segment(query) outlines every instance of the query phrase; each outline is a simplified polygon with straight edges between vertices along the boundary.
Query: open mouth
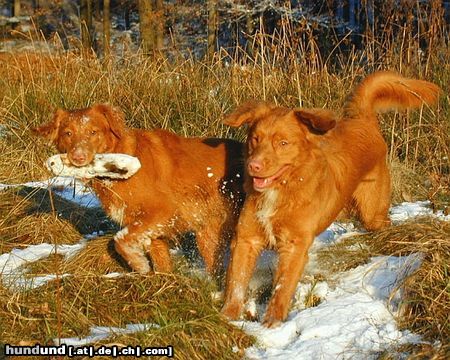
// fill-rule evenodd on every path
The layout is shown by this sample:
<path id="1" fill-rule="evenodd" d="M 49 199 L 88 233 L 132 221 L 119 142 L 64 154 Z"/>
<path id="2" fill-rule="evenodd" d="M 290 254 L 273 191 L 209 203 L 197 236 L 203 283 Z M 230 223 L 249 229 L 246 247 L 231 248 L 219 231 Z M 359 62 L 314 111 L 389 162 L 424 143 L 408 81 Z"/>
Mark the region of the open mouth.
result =
<path id="1" fill-rule="evenodd" d="M 288 165 L 284 166 L 273 175 L 268 177 L 252 177 L 253 181 L 253 186 L 255 190 L 263 190 L 269 187 L 285 172 L 288 167 Z"/>

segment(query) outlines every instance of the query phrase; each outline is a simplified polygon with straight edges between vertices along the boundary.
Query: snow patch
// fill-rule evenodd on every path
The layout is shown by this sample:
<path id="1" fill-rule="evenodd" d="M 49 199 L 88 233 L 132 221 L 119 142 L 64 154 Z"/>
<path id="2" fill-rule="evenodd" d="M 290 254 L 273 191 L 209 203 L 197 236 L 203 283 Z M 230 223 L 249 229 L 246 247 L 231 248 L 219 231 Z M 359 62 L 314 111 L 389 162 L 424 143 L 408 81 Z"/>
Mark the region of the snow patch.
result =
<path id="1" fill-rule="evenodd" d="M 67 177 L 57 176 L 44 181 L 29 182 L 17 184 L 0 184 L 0 191 L 12 188 L 16 188 L 24 186 L 27 187 L 49 189 L 65 199 L 73 202 L 81 206 L 90 208 L 97 207 L 101 207 L 101 203 L 91 189 L 85 186 L 82 182 L 71 177 Z"/>
<path id="2" fill-rule="evenodd" d="M 390 217 L 393 222 L 405 221 L 412 218 L 420 216 L 432 216 L 437 218 L 443 221 L 450 221 L 450 215 L 445 215 L 442 211 L 438 211 L 434 212 L 431 208 L 431 203 L 428 201 L 419 201 L 414 203 L 408 202 L 404 202 L 399 205 L 395 206 L 390 209 Z"/>
<path id="3" fill-rule="evenodd" d="M 329 289 L 326 283 L 319 284 L 317 291 L 323 300 L 318 306 L 301 310 L 295 310 L 290 313 L 286 322 L 274 329 L 267 329 L 259 323 L 241 321 L 233 323 L 257 338 L 257 344 L 246 350 L 246 358 L 253 359 L 357 359 L 376 358 L 376 354 L 397 345 L 421 342 L 420 336 L 396 328 L 395 315 L 388 310 L 386 303 L 392 290 L 397 287 L 403 278 L 417 267 L 417 256 L 413 255 L 404 258 L 388 257 L 375 258 L 368 264 L 336 276 L 337 285 L 335 290 Z M 303 289 L 301 284 L 296 296 L 302 297 L 309 289 Z"/>
<path id="4" fill-rule="evenodd" d="M 64 255 L 66 259 L 71 257 L 85 246 L 85 241 L 79 243 L 74 245 L 54 245 L 45 243 L 37 245 L 31 245 L 24 249 L 13 249 L 11 252 L 0 255 L 0 271 L 1 279 L 5 287 L 16 290 L 24 290 L 36 288 L 57 277 L 67 276 L 67 274 L 59 275 L 55 275 L 51 274 L 44 276 L 31 277 L 26 275 L 26 271 L 22 268 L 26 265 L 40 260 L 54 254 Z"/>
<path id="5" fill-rule="evenodd" d="M 113 327 L 95 326 L 90 328 L 90 335 L 86 337 L 82 338 L 77 337 L 67 338 L 57 338 L 53 339 L 55 345 L 60 345 L 64 344 L 72 346 L 82 346 L 97 342 L 103 340 L 107 339 L 115 335 L 128 334 L 147 331 L 151 329 L 159 328 L 160 326 L 156 324 L 128 324 L 125 328 Z"/>

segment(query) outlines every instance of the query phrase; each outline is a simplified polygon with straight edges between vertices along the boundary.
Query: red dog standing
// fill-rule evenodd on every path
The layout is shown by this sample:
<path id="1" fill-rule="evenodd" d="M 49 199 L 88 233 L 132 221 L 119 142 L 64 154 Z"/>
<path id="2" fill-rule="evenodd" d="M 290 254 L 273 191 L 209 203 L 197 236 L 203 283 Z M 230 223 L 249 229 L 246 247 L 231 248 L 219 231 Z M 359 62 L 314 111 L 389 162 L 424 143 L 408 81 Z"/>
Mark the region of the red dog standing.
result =
<path id="1" fill-rule="evenodd" d="M 291 300 L 308 258 L 308 250 L 315 237 L 327 228 L 343 208 L 351 205 L 355 207 L 364 226 L 369 230 L 381 229 L 389 224 L 388 213 L 391 191 L 389 170 L 386 161 L 387 147 L 379 128 L 376 112 L 396 108 L 411 108 L 433 103 L 437 100 L 440 89 L 430 82 L 404 78 L 391 72 L 378 72 L 366 78 L 356 89 L 344 108 L 344 116 L 340 119 L 331 111 L 320 109 L 290 109 L 263 103 L 246 103 L 228 116 L 224 123 L 235 127 L 249 123 L 246 156 L 246 189 L 247 197 L 239 219 L 236 236 L 232 243 L 232 259 L 228 270 L 225 303 L 221 313 L 234 320 L 240 315 L 245 300 L 246 291 L 258 256 L 265 247 L 275 247 L 279 254 L 279 265 L 274 279 L 273 293 L 266 312 L 264 322 L 267 327 L 276 326 L 286 318 Z"/>
<path id="2" fill-rule="evenodd" d="M 240 170 L 241 164 L 242 144 L 231 140 L 196 138 L 184 138 L 163 130 L 148 131 L 126 128 L 124 121 L 124 115 L 118 110 L 107 105 L 96 105 L 89 108 L 70 111 L 58 110 L 50 123 L 34 129 L 36 133 L 50 140 L 61 153 L 67 153 L 67 158 L 73 166 L 82 167 L 92 162 L 96 153 L 122 153 L 137 157 L 143 167 L 133 176 L 127 180 L 95 179 L 92 185 L 107 214 L 124 228 L 115 235 L 115 248 L 134 270 L 144 274 L 150 270 L 149 257 L 155 271 L 166 272 L 173 270 L 169 250 L 169 241 L 178 235 L 190 231 L 195 231 L 199 252 L 203 257 L 208 271 L 213 273 L 220 269 L 223 250 L 234 229 L 242 198 Z"/>

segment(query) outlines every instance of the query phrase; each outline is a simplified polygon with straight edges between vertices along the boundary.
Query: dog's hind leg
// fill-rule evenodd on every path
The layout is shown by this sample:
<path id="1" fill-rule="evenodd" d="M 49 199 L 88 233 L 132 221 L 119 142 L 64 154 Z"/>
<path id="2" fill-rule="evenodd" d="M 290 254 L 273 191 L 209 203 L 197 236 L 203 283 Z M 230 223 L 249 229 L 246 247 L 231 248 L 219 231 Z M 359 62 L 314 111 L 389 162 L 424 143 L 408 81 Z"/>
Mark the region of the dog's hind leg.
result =
<path id="1" fill-rule="evenodd" d="M 168 243 L 162 237 L 161 229 L 156 225 L 152 227 L 147 224 L 139 224 L 127 226 L 117 233 L 115 237 L 115 249 L 127 262 L 133 270 L 142 274 L 148 273 L 151 270 L 149 260 L 147 257 L 147 253 L 151 259 L 153 266 L 153 270 L 161 272 L 171 272 L 172 266 Z"/>
<path id="2" fill-rule="evenodd" d="M 360 219 L 367 230 L 371 231 L 378 230 L 390 225 L 390 221 L 388 217 L 388 213 L 391 199 L 391 185 L 389 171 L 387 165 L 384 160 L 376 165 L 372 170 L 360 183 L 353 194 Z"/>
<path id="3" fill-rule="evenodd" d="M 153 270 L 157 272 L 161 272 L 168 273 L 172 271 L 172 262 L 169 249 L 170 250 L 168 242 L 165 238 L 156 238 L 151 240 L 151 244 L 147 247 L 147 252 L 151 260 L 153 266 Z"/>
<path id="4" fill-rule="evenodd" d="M 220 274 L 220 261 L 222 260 L 224 247 L 224 240 L 221 234 L 221 229 L 222 225 L 220 221 L 209 221 L 196 233 L 197 245 L 198 249 L 204 261 L 206 269 L 209 274 L 216 275 Z"/>
<path id="5" fill-rule="evenodd" d="M 223 281 L 223 276 L 225 272 L 226 250 L 230 243 L 236 229 L 237 222 L 239 215 L 239 210 L 235 204 L 221 199 L 210 198 L 208 202 L 206 211 L 201 216 L 202 220 L 197 229 L 196 234 L 196 240 L 198 249 L 204 261 L 207 272 Z"/>

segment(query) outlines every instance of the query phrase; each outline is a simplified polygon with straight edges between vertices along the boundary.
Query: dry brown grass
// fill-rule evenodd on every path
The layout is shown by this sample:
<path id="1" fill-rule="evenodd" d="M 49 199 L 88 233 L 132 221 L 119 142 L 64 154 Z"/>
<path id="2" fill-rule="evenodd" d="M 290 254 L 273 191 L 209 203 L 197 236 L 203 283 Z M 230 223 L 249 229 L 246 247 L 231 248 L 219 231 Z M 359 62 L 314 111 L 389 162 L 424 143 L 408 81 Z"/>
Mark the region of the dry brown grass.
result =
<path id="1" fill-rule="evenodd" d="M 128 272 L 130 269 L 120 256 L 114 251 L 113 236 L 105 236 L 94 239 L 87 242 L 86 246 L 72 257 L 68 259 L 64 265 L 63 272 L 81 274 L 91 273 L 100 274 L 106 274 L 114 272 Z"/>
<path id="2" fill-rule="evenodd" d="M 6 343 L 17 343 L 19 339 L 26 343 L 48 343 L 59 337 L 82 337 L 88 335 L 91 325 L 124 327 L 128 324 L 135 323 L 157 324 L 158 328 L 129 335 L 116 335 L 108 339 L 105 343 L 132 344 L 144 346 L 160 346 L 173 345 L 177 359 L 239 358 L 239 352 L 233 352 L 231 348 L 243 349 L 251 344 L 251 339 L 233 326 L 223 321 L 211 300 L 211 286 L 204 280 L 180 275 L 155 275 L 143 276 L 130 274 L 117 278 L 110 279 L 97 275 L 77 275 L 51 282 L 34 292 L 10 293 L 0 287 L 0 320 L 3 326 L 0 330 L 0 338 Z"/>
<path id="3" fill-rule="evenodd" d="M 20 186 L 0 191 L 0 236 L 2 240 L 0 244 L 0 253 L 10 251 L 14 246 L 19 248 L 43 243 L 60 244 L 73 244 L 79 242 L 83 235 L 99 230 L 108 231 L 115 229 L 111 221 L 107 220 L 105 215 L 99 208 L 85 208 L 66 200 L 52 192 L 43 189 Z"/>
<path id="4" fill-rule="evenodd" d="M 371 240 L 371 248 L 385 254 L 404 255 L 418 252 L 424 256 L 422 264 L 418 270 L 408 277 L 403 285 L 404 296 L 402 306 L 400 323 L 404 326 L 410 328 L 423 335 L 429 340 L 438 339 L 447 347 L 450 337 L 450 279 L 449 275 L 450 253 L 450 223 L 431 219 L 423 219 L 401 225 L 376 233 Z"/>
<path id="5" fill-rule="evenodd" d="M 60 218 L 53 213 L 40 212 L 36 211 L 32 197 L 36 192 L 30 191 L 31 196 L 20 195 L 20 189 L 13 189 L 9 190 L 0 191 L 0 200 L 2 204 L 0 207 L 0 237 L 2 240 L 0 244 L 0 253 L 8 252 L 14 247 L 20 248 L 43 243 L 63 243 L 72 244 L 78 242 L 82 236 L 71 223 Z"/>
<path id="6" fill-rule="evenodd" d="M 392 182 L 392 203 L 400 203 L 405 201 L 410 202 L 426 199 L 428 196 L 431 188 L 431 184 L 424 175 L 419 172 L 415 171 L 411 168 L 397 160 L 391 162 L 390 167 Z"/>
<path id="7" fill-rule="evenodd" d="M 242 139 L 242 132 L 235 132 L 221 125 L 220 120 L 237 104 L 249 98 L 263 99 L 287 106 L 326 107 L 339 110 L 351 88 L 367 73 L 380 68 L 399 69 L 398 64 L 384 65 L 369 69 L 355 59 L 351 66 L 341 69 L 338 74 L 319 64 L 305 61 L 294 62 L 293 56 L 297 54 L 293 49 L 279 49 L 271 47 L 275 51 L 255 62 L 245 57 L 235 62 L 224 52 L 217 55 L 215 63 L 204 63 L 190 59 L 171 62 L 163 59 L 150 60 L 137 54 L 128 54 L 120 60 L 107 62 L 94 58 L 86 59 L 62 53 L 46 54 L 17 54 L 8 56 L 16 60 L 5 62 L 0 71 L 0 93 L 3 97 L 0 107 L 0 124 L 8 130 L 8 135 L 0 138 L 0 150 L 7 155 L 1 162 L 0 181 L 22 181 L 31 177 L 35 179 L 47 176 L 42 164 L 51 151 L 45 146 L 43 141 L 34 139 L 29 132 L 30 127 L 46 121 L 57 107 L 72 108 L 84 107 L 96 102 L 108 102 L 124 109 L 129 125 L 145 128 L 163 127 L 171 129 L 183 135 L 235 136 Z M 424 174 L 440 174 L 448 172 L 450 152 L 449 148 L 448 99 L 444 96 L 439 108 L 425 108 L 418 112 L 384 115 L 381 122 L 390 150 L 390 162 L 397 162 L 408 169 Z M 446 89 L 450 77 L 447 70 L 449 64 L 434 63 L 431 55 L 428 74 L 421 74 L 413 65 L 401 67 L 404 74 L 434 81 Z M 287 60 L 280 60 L 288 52 Z M 13 157 L 15 162 L 6 161 Z"/>

